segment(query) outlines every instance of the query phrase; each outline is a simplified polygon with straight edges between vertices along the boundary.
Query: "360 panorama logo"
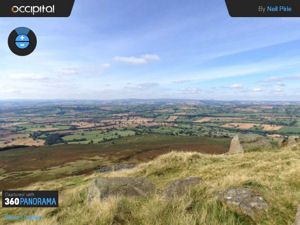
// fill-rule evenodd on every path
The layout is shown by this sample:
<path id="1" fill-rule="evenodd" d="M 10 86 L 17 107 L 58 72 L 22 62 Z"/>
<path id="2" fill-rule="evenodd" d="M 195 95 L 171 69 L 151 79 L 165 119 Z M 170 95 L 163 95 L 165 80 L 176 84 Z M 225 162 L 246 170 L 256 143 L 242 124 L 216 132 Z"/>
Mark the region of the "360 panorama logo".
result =
<path id="1" fill-rule="evenodd" d="M 11 7 L 11 11 L 12 13 L 29 14 L 33 15 L 38 14 L 45 14 L 43 13 L 50 14 L 54 14 L 55 12 L 55 5 L 51 5 L 45 6 L 46 5 L 36 6 L 27 6 L 21 5 L 23 6 L 13 6 Z"/>

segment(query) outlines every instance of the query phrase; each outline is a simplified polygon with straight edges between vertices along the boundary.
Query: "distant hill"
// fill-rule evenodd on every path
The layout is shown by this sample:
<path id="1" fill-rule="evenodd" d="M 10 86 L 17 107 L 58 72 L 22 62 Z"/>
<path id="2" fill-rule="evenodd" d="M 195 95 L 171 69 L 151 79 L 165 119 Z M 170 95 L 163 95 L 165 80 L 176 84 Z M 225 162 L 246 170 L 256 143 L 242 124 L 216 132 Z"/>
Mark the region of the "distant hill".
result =
<path id="1" fill-rule="evenodd" d="M 137 99 L 134 98 L 130 99 L 126 99 L 104 100 L 67 100 L 69 99 L 56 100 L 0 100 L 0 110 L 3 109 L 23 107 L 34 106 L 48 106 L 71 105 L 124 105 L 147 104 L 159 104 L 157 105 L 164 104 L 174 104 L 178 105 L 183 104 L 183 105 L 187 104 L 200 105 L 300 105 L 300 101 L 262 101 L 256 100 L 258 101 L 252 100 L 234 100 L 224 101 L 220 100 L 192 99 L 166 99 L 168 98 L 162 99 Z"/>

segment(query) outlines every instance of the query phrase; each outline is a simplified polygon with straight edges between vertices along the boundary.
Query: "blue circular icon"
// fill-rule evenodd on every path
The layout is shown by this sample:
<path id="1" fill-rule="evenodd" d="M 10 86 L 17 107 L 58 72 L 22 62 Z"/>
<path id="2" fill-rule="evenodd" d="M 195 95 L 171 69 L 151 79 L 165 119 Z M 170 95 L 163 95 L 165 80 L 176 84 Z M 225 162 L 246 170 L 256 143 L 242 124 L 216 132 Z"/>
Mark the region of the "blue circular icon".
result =
<path id="1" fill-rule="evenodd" d="M 16 46 L 21 49 L 24 49 L 28 47 L 30 43 L 29 39 L 27 35 L 18 35 L 15 42 Z"/>
<path id="2" fill-rule="evenodd" d="M 17 55 L 22 56 L 26 56 L 30 54 L 35 50 L 37 43 L 37 39 L 33 31 L 28 28 L 24 27 L 19 27 L 12 31 L 9 36 L 8 40 L 8 44 L 11 51 Z"/>

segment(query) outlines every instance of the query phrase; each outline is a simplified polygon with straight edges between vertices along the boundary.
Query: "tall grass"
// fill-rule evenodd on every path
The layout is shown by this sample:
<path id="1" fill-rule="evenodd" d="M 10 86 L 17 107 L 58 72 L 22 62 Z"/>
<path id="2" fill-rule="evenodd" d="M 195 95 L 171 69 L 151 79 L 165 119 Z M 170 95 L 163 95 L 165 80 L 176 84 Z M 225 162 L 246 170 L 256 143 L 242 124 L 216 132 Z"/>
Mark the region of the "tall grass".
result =
<path id="1" fill-rule="evenodd" d="M 217 200 L 218 193 L 232 186 L 239 186 L 248 187 L 259 192 L 269 204 L 269 209 L 256 225 L 292 225 L 295 218 L 296 208 L 300 201 L 300 148 L 275 151 L 266 151 L 232 155 L 206 155 L 198 153 L 182 153 L 174 152 L 161 156 L 150 162 L 139 165 L 137 168 L 127 171 L 114 172 L 101 175 L 112 177 L 120 176 L 147 177 L 158 187 L 156 193 L 142 198 L 129 198 L 115 197 L 97 204 L 87 204 L 86 197 L 89 183 L 96 175 L 60 179 L 28 187 L 28 189 L 60 189 L 60 207 L 56 209 L 29 209 L 7 210 L 1 209 L 1 214 L 6 213 L 14 214 L 27 213 L 44 216 L 41 221 L 26 222 L 20 221 L 15 224 L 62 225 L 119 225 L 123 224 L 138 225 L 250 225 L 255 223 L 247 216 L 238 214 L 230 210 Z M 160 196 L 169 181 L 190 176 L 199 176 L 203 178 L 204 183 L 194 187 L 181 198 L 167 201 Z M 8 224 L 1 215 L 0 223 Z"/>

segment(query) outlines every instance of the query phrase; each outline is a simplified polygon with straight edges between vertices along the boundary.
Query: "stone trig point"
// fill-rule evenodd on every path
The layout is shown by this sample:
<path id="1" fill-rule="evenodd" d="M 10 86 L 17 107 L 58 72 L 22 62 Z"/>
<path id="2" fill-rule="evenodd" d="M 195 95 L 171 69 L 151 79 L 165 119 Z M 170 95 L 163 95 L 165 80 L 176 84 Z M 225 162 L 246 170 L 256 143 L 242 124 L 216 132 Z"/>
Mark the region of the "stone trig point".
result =
<path id="1" fill-rule="evenodd" d="M 238 135 L 234 136 L 234 137 L 231 142 L 229 152 L 227 153 L 231 154 L 244 153 L 244 150 L 240 142 L 239 135 Z"/>
<path id="2" fill-rule="evenodd" d="M 298 207 L 298 211 L 297 212 L 295 221 L 294 225 L 300 225 L 300 204 Z"/>

